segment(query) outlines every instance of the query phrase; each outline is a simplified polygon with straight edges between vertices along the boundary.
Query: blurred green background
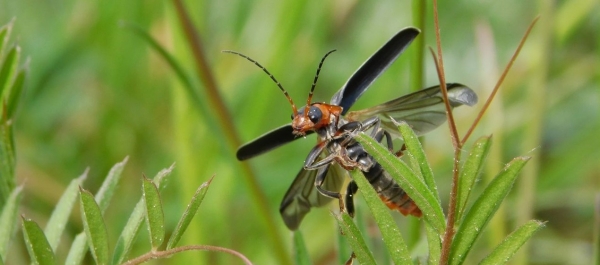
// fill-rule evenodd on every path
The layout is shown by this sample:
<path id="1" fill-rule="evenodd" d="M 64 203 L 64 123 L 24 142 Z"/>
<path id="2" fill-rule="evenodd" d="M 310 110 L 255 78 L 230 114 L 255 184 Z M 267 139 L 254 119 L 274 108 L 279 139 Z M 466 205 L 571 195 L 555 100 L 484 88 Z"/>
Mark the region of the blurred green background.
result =
<path id="1" fill-rule="evenodd" d="M 141 197 L 141 174 L 152 175 L 176 162 L 174 174 L 162 195 L 169 231 L 173 228 L 198 185 L 216 175 L 190 231 L 184 237 L 184 243 L 216 245 L 240 251 L 257 264 L 281 263 L 267 234 L 275 230 L 291 258 L 291 235 L 279 218 L 279 203 L 315 140 L 300 140 L 248 162 L 266 199 L 269 213 L 276 227 L 267 227 L 251 192 L 242 167 L 216 119 L 216 109 L 209 104 L 171 1 L 40 1 L 24 0 L 0 2 L 0 25 L 16 19 L 11 40 L 21 44 L 23 55 L 30 57 L 30 74 L 16 121 L 17 178 L 26 189 L 20 212 L 43 226 L 66 185 L 89 166 L 91 170 L 84 187 L 95 193 L 111 166 L 129 156 L 123 179 L 105 218 L 113 245 L 136 202 Z M 460 1 L 440 1 L 439 12 L 447 80 L 471 86 L 481 98 L 477 107 L 456 109 L 460 133 L 464 133 L 490 92 L 532 19 L 542 15 L 508 76 L 494 104 L 467 145 L 481 135 L 495 134 L 488 175 L 498 171 L 513 157 L 521 155 L 534 156 L 503 208 L 495 232 L 507 233 L 530 218 L 547 221 L 547 227 L 534 236 L 528 249 L 530 264 L 589 264 L 592 260 L 593 205 L 600 186 L 600 2 L 592 0 L 564 1 Z M 320 57 L 331 49 L 338 49 L 325 63 L 315 95 L 316 101 L 328 101 L 357 67 L 399 29 L 413 25 L 412 1 L 260 1 L 228 0 L 220 1 L 189 1 L 185 4 L 203 42 L 206 58 L 241 140 L 245 142 L 289 121 L 290 106 L 269 78 L 258 68 L 238 57 L 220 52 L 227 49 L 241 52 L 259 61 L 273 73 L 297 102 L 304 102 Z M 301 226 L 313 262 L 323 264 L 335 263 L 337 229 L 327 209 L 312 210 Z M 410 56 L 402 56 L 352 108 L 366 108 L 409 92 Z M 425 137 L 426 149 L 440 185 L 442 197 L 447 198 L 452 162 L 452 148 L 446 125 Z M 140 25 L 180 61 L 204 100 L 202 108 L 195 107 L 171 68 L 138 35 L 120 25 L 124 22 Z M 158 263 L 228 264 L 237 260 L 221 253 L 184 253 Z M 82 226 L 77 208 L 59 248 L 60 262 Z M 28 263 L 27 254 L 17 233 L 8 264 Z M 426 46 L 435 46 L 431 3 L 428 3 L 423 35 Z M 431 58 L 427 53 L 425 87 L 438 83 Z M 480 240 L 476 257 L 488 254 L 487 243 L 499 240 L 492 234 Z M 140 239 L 132 257 L 148 251 L 150 243 Z M 399 224 L 407 220 L 396 214 Z"/>

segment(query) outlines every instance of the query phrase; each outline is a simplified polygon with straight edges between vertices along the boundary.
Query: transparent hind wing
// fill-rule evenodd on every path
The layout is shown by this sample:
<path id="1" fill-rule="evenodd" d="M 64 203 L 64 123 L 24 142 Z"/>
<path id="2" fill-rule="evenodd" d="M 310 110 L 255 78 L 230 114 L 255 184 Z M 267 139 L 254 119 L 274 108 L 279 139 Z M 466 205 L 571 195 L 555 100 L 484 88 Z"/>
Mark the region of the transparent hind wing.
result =
<path id="1" fill-rule="evenodd" d="M 314 185 L 315 178 L 321 170 L 327 170 L 326 177 L 322 187 L 327 190 L 336 192 L 340 191 L 348 174 L 349 173 L 336 163 L 332 163 L 328 167 L 324 167 L 317 170 L 309 170 L 301 169 L 294 181 L 286 193 L 282 201 L 280 208 L 280 213 L 287 227 L 291 230 L 296 230 L 299 226 L 302 220 L 312 207 L 320 207 L 325 205 L 330 202 L 333 198 L 327 197 L 318 192 Z"/>
<path id="2" fill-rule="evenodd" d="M 397 127 L 392 120 L 398 121 L 403 121 L 410 125 L 417 135 L 422 135 L 438 127 L 446 121 L 445 107 L 443 101 L 441 89 L 439 86 L 434 86 L 398 98 L 373 107 L 357 111 L 349 112 L 345 117 L 350 121 L 362 121 L 374 116 L 378 116 L 384 129 L 394 136 L 400 137 Z M 452 107 L 456 107 L 462 105 L 472 106 L 477 103 L 477 96 L 473 90 L 463 85 L 451 83 L 447 84 L 449 101 Z"/>

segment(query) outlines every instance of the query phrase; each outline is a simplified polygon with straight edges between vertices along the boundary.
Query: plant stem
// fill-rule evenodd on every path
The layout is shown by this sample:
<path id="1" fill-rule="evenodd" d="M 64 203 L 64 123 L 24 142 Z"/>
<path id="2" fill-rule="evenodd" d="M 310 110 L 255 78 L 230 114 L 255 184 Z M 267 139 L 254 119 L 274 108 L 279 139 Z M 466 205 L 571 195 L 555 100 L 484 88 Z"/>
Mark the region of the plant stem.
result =
<path id="1" fill-rule="evenodd" d="M 241 144 L 241 141 L 233 124 L 233 119 L 218 90 L 214 76 L 211 71 L 205 55 L 202 41 L 186 10 L 185 6 L 181 0 L 173 0 L 177 15 L 193 54 L 194 60 L 196 64 L 196 72 L 203 84 L 209 98 L 208 102 L 210 103 L 214 113 L 216 113 L 218 122 L 233 153 L 234 153 Z M 268 237 L 271 241 L 273 251 L 278 258 L 280 264 L 287 264 L 291 263 L 284 246 L 283 238 L 277 229 L 273 229 L 278 226 L 269 211 L 266 196 L 261 190 L 256 177 L 248 163 L 241 163 L 244 177 L 250 190 L 250 193 L 260 213 L 259 214 L 263 219 Z"/>

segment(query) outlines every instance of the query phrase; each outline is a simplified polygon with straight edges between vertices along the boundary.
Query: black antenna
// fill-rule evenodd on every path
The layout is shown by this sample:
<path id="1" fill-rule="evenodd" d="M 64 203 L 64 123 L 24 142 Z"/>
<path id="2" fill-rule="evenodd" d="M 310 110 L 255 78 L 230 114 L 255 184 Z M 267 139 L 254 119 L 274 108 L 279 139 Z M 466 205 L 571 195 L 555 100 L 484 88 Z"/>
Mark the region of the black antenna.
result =
<path id="1" fill-rule="evenodd" d="M 336 51 L 335 49 L 334 49 L 325 54 L 321 60 L 317 69 L 310 92 L 308 97 L 307 102 L 304 113 L 305 117 L 307 116 L 308 110 L 312 100 L 313 94 L 322 66 L 326 58 L 332 53 Z"/>
<path id="2" fill-rule="evenodd" d="M 279 88 L 284 94 L 288 100 L 292 107 L 293 113 L 295 117 L 298 114 L 297 109 L 292 99 L 289 95 L 288 93 L 270 72 L 264 67 L 261 64 L 247 56 L 238 52 L 233 51 L 229 50 L 223 50 L 222 52 L 234 54 L 238 55 L 244 58 L 253 63 L 265 72 L 276 84 Z M 314 88 L 314 83 L 313 85 L 313 90 Z M 317 70 L 317 74 L 318 76 L 318 72 Z M 315 77 L 315 81 L 316 83 L 316 79 Z M 319 68 L 320 70 L 320 65 Z M 312 90 L 311 93 L 312 95 Z"/>

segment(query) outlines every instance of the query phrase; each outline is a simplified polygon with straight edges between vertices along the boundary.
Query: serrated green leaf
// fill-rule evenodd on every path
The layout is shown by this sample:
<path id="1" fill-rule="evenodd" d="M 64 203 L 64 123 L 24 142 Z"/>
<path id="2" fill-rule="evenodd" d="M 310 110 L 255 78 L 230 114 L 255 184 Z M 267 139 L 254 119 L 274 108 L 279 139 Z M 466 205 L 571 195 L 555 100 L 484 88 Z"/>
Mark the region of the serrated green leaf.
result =
<path id="1" fill-rule="evenodd" d="M 411 259 L 410 254 L 397 225 L 391 216 L 389 208 L 384 205 L 379 196 L 372 186 L 364 176 L 356 170 L 352 171 L 352 178 L 357 184 L 378 226 L 385 244 L 391 257 L 395 264 L 407 264 L 411 263 Z"/>
<path id="2" fill-rule="evenodd" d="M 44 231 L 54 252 L 59 245 L 61 236 L 64 230 L 72 210 L 78 198 L 79 192 L 79 188 L 87 177 L 90 168 L 87 168 L 82 175 L 77 178 L 72 180 L 63 193 L 60 199 L 56 205 L 52 214 L 48 222 L 47 223 Z"/>
<path id="3" fill-rule="evenodd" d="M 87 238 L 85 232 L 80 232 L 75 238 L 75 239 L 72 244 L 69 252 L 65 261 L 65 265 L 77 265 L 81 264 L 85 256 L 87 249 Z"/>
<path id="4" fill-rule="evenodd" d="M 24 187 L 20 186 L 12 191 L 5 204 L 0 215 L 0 257 L 6 257 L 7 255 L 8 247 L 14 231 L 16 224 L 17 218 L 17 214 L 22 195 L 21 191 Z"/>
<path id="5" fill-rule="evenodd" d="M 141 198 L 136 205 L 125 226 L 123 229 L 115 247 L 112 264 L 121 264 L 129 252 L 131 248 L 134 239 L 136 235 L 139 230 L 141 224 L 145 217 L 144 202 L 143 198 Z M 166 180 L 166 178 L 172 171 L 174 167 L 174 163 L 172 166 L 167 169 L 162 169 L 153 179 L 154 183 L 160 188 L 164 186 L 163 184 Z"/>
<path id="6" fill-rule="evenodd" d="M 304 239 L 301 232 L 299 230 L 295 230 L 293 234 L 294 248 L 294 256 L 295 264 L 298 265 L 308 265 L 312 264 L 310 260 Z"/>
<path id="7" fill-rule="evenodd" d="M 427 160 L 425 153 L 421 144 L 418 138 L 414 132 L 406 122 L 400 122 L 397 124 L 400 132 L 405 143 L 406 147 L 408 151 L 411 155 L 410 157 L 415 160 L 414 162 L 419 165 L 420 172 L 423 179 L 438 201 L 440 201 L 439 195 L 433 174 L 433 172 Z"/>
<path id="8" fill-rule="evenodd" d="M 427 186 L 406 164 L 391 153 L 379 143 L 364 133 L 360 133 L 353 137 L 361 143 L 364 149 L 381 165 L 417 205 L 423 213 L 424 219 L 434 227 L 439 234 L 443 233 L 445 226 L 445 221 L 443 212 L 441 206 L 433 193 Z"/>
<path id="9" fill-rule="evenodd" d="M 0 68 L 0 95 L 2 95 L 0 98 L 6 99 L 6 97 L 10 91 L 8 89 L 12 83 L 14 78 L 13 75 L 17 70 L 19 62 L 20 56 L 20 46 L 13 46 L 9 51 Z"/>
<path id="10" fill-rule="evenodd" d="M 15 79 L 11 86 L 9 96 L 7 102 L 7 115 L 9 119 L 14 118 L 14 114 L 17 108 L 24 84 L 27 73 L 27 69 L 26 68 L 19 70 Z"/>
<path id="11" fill-rule="evenodd" d="M 522 245 L 532 237 L 534 233 L 544 226 L 544 223 L 536 220 L 531 220 L 516 230 L 506 237 L 504 241 L 499 245 L 484 259 L 479 263 L 482 265 L 489 265 L 504 264 L 519 250 Z"/>
<path id="12" fill-rule="evenodd" d="M 368 249 L 365 241 L 359 230 L 354 223 L 351 217 L 347 213 L 343 212 L 344 213 L 338 214 L 332 213 L 338 222 L 338 224 L 349 243 L 357 260 L 358 260 L 360 264 L 368 265 L 369 264 L 376 264 L 373 256 L 370 250 Z"/>
<path id="13" fill-rule="evenodd" d="M 474 144 L 470 154 L 463 165 L 459 179 L 459 183 L 457 195 L 457 206 L 456 213 L 459 221 L 456 225 L 460 225 L 461 221 L 464 216 L 464 210 L 477 177 L 480 173 L 483 167 L 483 163 L 486 158 L 491 146 L 491 137 L 480 137 Z"/>
<path id="14" fill-rule="evenodd" d="M 108 237 L 106 227 L 102 216 L 102 212 L 93 195 L 89 192 L 81 188 L 80 189 L 80 201 L 83 224 L 84 224 L 84 229 L 89 247 L 96 264 L 108 264 L 109 255 L 108 252 Z"/>
<path id="15" fill-rule="evenodd" d="M 97 203 L 100 208 L 102 213 L 106 210 L 114 193 L 114 191 L 121 177 L 121 174 L 128 160 L 127 156 L 123 161 L 116 164 L 112 167 L 95 197 Z"/>
<path id="16" fill-rule="evenodd" d="M 22 222 L 24 237 L 25 241 L 29 255 L 33 264 L 40 264 L 45 265 L 56 264 L 56 259 L 52 250 L 42 230 L 37 223 L 29 219 L 22 218 L 23 224 Z"/>
<path id="17" fill-rule="evenodd" d="M 146 215 L 146 219 L 148 227 L 152 249 L 154 250 L 158 249 L 163 242 L 165 237 L 164 216 L 162 205 L 157 187 L 153 184 L 151 180 L 145 177 L 144 176 L 142 185 L 143 187 L 143 196 L 145 204 Z"/>
<path id="18" fill-rule="evenodd" d="M 198 188 L 193 197 L 186 210 L 180 219 L 167 245 L 167 249 L 173 248 L 179 241 L 181 237 L 191 222 L 191 221 L 197 212 L 200 205 L 205 195 L 212 180 L 212 177 L 209 181 L 205 182 Z"/>
<path id="19" fill-rule="evenodd" d="M 462 264 L 475 241 L 479 236 L 486 225 L 498 208 L 512 187 L 520 171 L 529 159 L 528 157 L 517 157 L 507 164 L 503 171 L 498 174 L 490 183 L 468 211 L 465 216 L 462 223 L 458 228 L 454 239 L 452 243 L 450 254 L 450 264 Z"/>

